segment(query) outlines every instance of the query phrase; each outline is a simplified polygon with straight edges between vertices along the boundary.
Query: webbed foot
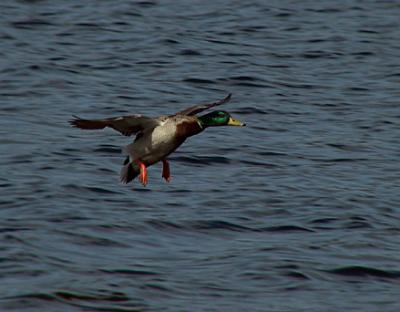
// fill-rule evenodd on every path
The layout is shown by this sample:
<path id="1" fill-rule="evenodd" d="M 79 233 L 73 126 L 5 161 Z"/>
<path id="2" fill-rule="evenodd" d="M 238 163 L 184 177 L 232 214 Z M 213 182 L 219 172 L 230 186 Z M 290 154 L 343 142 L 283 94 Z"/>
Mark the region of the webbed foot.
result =
<path id="1" fill-rule="evenodd" d="M 146 186 L 148 183 L 148 175 L 147 168 L 144 163 L 143 163 L 138 159 L 134 161 L 139 167 L 140 171 L 139 180 L 142 184 L 144 186 Z"/>

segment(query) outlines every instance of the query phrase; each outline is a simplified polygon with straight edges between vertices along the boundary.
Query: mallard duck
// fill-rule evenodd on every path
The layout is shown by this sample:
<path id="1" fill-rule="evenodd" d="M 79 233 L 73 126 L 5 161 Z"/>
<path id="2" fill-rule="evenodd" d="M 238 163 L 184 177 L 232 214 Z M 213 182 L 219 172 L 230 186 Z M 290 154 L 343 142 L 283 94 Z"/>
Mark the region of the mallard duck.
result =
<path id="1" fill-rule="evenodd" d="M 233 118 L 228 112 L 219 110 L 200 116 L 196 116 L 199 112 L 227 103 L 231 98 L 231 93 L 228 96 L 221 100 L 211 103 L 196 105 L 188 108 L 173 115 L 152 118 L 141 115 L 133 115 L 101 119 L 83 119 L 73 115 L 74 119 L 69 121 L 72 126 L 82 129 L 89 130 L 103 129 L 109 127 L 117 131 L 126 136 L 136 135 L 135 141 L 125 147 L 124 152 L 128 155 L 122 168 L 120 178 L 122 183 L 128 183 L 139 176 L 139 180 L 145 187 L 148 182 L 147 166 L 148 167 L 162 160 L 163 165 L 162 176 L 169 183 L 171 179 L 170 168 L 167 156 L 173 152 L 189 137 L 200 133 L 208 127 L 223 126 L 245 126 L 245 124 Z"/>

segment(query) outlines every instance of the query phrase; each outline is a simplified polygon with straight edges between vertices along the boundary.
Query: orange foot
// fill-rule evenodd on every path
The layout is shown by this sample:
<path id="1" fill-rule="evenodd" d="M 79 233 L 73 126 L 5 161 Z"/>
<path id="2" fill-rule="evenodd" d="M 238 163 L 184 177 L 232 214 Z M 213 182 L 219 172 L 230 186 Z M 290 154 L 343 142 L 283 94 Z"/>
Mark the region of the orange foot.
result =
<path id="1" fill-rule="evenodd" d="M 162 177 L 168 182 L 170 182 L 172 178 L 170 174 L 170 170 L 169 163 L 165 158 L 162 162 L 163 162 L 163 166 Z"/>
<path id="2" fill-rule="evenodd" d="M 148 184 L 148 174 L 147 169 L 144 163 L 143 163 L 138 159 L 134 161 L 139 167 L 140 169 L 139 181 L 145 186 Z"/>

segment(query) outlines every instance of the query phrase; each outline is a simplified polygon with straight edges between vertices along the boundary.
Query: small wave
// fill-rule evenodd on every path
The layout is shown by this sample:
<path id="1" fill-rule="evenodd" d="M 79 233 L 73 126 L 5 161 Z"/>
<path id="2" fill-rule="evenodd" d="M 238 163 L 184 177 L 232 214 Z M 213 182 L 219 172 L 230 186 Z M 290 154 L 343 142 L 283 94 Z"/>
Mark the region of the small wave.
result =
<path id="1" fill-rule="evenodd" d="M 331 8 L 314 9 L 307 9 L 307 11 L 319 13 L 339 13 L 344 11 L 344 9 L 342 8 L 336 8 L 331 7 Z"/>
<path id="2" fill-rule="evenodd" d="M 98 295 L 96 296 L 83 294 L 75 293 L 67 291 L 57 291 L 59 292 L 55 292 L 55 296 L 61 298 L 65 300 L 86 300 L 97 301 L 101 300 L 112 301 L 125 301 L 129 300 L 129 296 L 128 298 L 124 293 L 117 292 L 109 294 L 103 295 Z"/>
<path id="3" fill-rule="evenodd" d="M 101 311 L 114 312 L 143 311 L 147 308 L 139 300 L 135 300 L 129 297 L 125 293 L 100 290 L 93 293 L 88 294 L 66 290 L 53 291 L 55 292 L 45 293 L 37 292 L 3 298 L 3 300 L 7 300 L 9 305 L 12 301 L 12 305 L 18 304 L 26 304 L 26 301 L 31 301 L 35 300 L 49 302 L 58 302 L 75 307 L 79 307 L 86 311 Z M 44 310 L 49 307 L 43 307 Z"/>
<path id="4" fill-rule="evenodd" d="M 31 154 L 19 154 L 21 155 L 16 155 L 13 157 L 12 164 L 24 164 L 33 163 L 32 156 Z"/>
<path id="5" fill-rule="evenodd" d="M 6 182 L 4 183 L 0 183 L 0 188 L 5 188 L 13 186 L 13 184 Z M 0 204 L 3 202 L 5 201 L 0 201 Z"/>
<path id="6" fill-rule="evenodd" d="M 37 26 L 51 26 L 55 24 L 42 19 L 32 18 L 34 19 L 30 19 L 13 22 L 10 24 L 16 28 L 21 28 L 28 29 Z"/>
<path id="7" fill-rule="evenodd" d="M 254 33 L 256 32 L 263 31 L 265 28 L 265 26 L 249 26 L 245 27 L 241 27 L 240 26 L 239 31 L 250 33 Z"/>
<path id="8" fill-rule="evenodd" d="M 184 156 L 180 156 L 176 157 L 171 158 L 178 161 L 180 161 L 193 164 L 201 164 L 206 165 L 218 163 L 216 164 L 228 164 L 232 161 L 231 160 L 225 157 L 219 156 L 200 156 L 196 157 Z"/>
<path id="9" fill-rule="evenodd" d="M 290 88 L 299 89 L 313 89 L 317 87 L 317 85 L 308 84 L 302 83 L 298 83 L 280 82 L 276 82 L 277 85 Z"/>
<path id="10" fill-rule="evenodd" d="M 111 191 L 113 190 L 97 187 L 89 186 L 85 186 L 80 188 L 91 192 L 103 194 L 119 194 L 122 192 Z"/>
<path id="11" fill-rule="evenodd" d="M 120 192 L 112 191 L 108 189 L 98 187 L 88 186 L 80 186 L 72 184 L 67 184 L 63 186 L 68 190 L 73 191 L 78 191 L 80 192 L 84 191 L 88 191 L 96 193 L 107 194 L 120 194 Z"/>
<path id="12" fill-rule="evenodd" d="M 232 76 L 234 77 L 229 77 L 229 80 L 238 81 L 249 81 L 253 82 L 258 81 L 262 81 L 264 80 L 255 77 L 249 76 Z"/>
<path id="13" fill-rule="evenodd" d="M 317 38 L 318 39 L 313 39 L 307 40 L 307 42 L 312 43 L 316 43 L 325 42 L 326 40 L 325 39 Z"/>
<path id="14" fill-rule="evenodd" d="M 362 93 L 367 92 L 371 90 L 369 88 L 359 87 L 350 87 L 345 89 L 348 91 L 349 91 L 364 92 Z"/>
<path id="15" fill-rule="evenodd" d="M 232 85 L 237 86 L 247 87 L 262 88 L 266 88 L 270 87 L 271 89 L 271 86 L 264 84 L 259 83 L 243 82 L 235 82 L 237 83 L 232 83 Z"/>
<path id="16" fill-rule="evenodd" d="M 280 18 L 285 17 L 289 17 L 293 15 L 292 13 L 286 12 L 282 12 L 275 14 L 274 17 L 278 17 Z"/>
<path id="17" fill-rule="evenodd" d="M 106 273 L 121 275 L 138 276 L 152 276 L 159 275 L 158 273 L 154 272 L 146 271 L 142 270 L 124 269 L 113 269 L 115 270 L 104 269 L 99 271 Z"/>
<path id="18" fill-rule="evenodd" d="M 150 220 L 146 222 L 148 225 L 156 229 L 165 230 L 182 230 L 184 227 L 175 223 L 165 221 L 157 220 Z"/>
<path id="19" fill-rule="evenodd" d="M 158 3 L 154 1 L 141 1 L 134 3 L 139 6 L 147 8 L 148 7 L 152 7 L 157 5 Z"/>
<path id="20" fill-rule="evenodd" d="M 249 160 L 240 160 L 240 164 L 241 163 L 253 166 L 259 166 L 265 168 L 275 168 L 280 166 L 274 164 L 268 163 L 260 162 Z"/>
<path id="21" fill-rule="evenodd" d="M 373 228 L 373 227 L 369 222 L 365 221 L 352 221 L 347 223 L 346 222 L 345 228 L 350 229 L 367 228 Z"/>
<path id="22" fill-rule="evenodd" d="M 310 280 L 310 278 L 304 274 L 300 272 L 296 271 L 291 271 L 287 273 L 286 272 L 286 276 L 291 277 L 297 279 L 306 280 Z"/>
<path id="23" fill-rule="evenodd" d="M 263 115 L 268 114 L 266 111 L 253 107 L 246 107 L 233 111 L 233 112 L 237 114 L 247 115 L 252 114 L 259 114 Z"/>
<path id="24" fill-rule="evenodd" d="M 259 230 L 257 231 L 268 232 L 314 232 L 316 231 L 307 228 L 293 225 L 281 225 L 283 226 L 278 226 L 266 227 Z"/>
<path id="25" fill-rule="evenodd" d="M 363 158 L 309 158 L 309 160 L 319 162 L 333 163 L 337 163 L 352 162 L 369 161 L 369 159 Z"/>
<path id="26" fill-rule="evenodd" d="M 371 56 L 376 54 L 370 51 L 360 51 L 362 52 L 357 52 L 351 53 L 351 55 L 356 56 Z"/>
<path id="27" fill-rule="evenodd" d="M 36 293 L 26 294 L 18 296 L 9 297 L 6 299 L 21 299 L 25 298 L 46 300 L 47 301 L 52 301 L 57 299 L 57 298 L 69 301 L 79 300 L 102 301 L 125 301 L 131 299 L 123 293 L 118 292 L 114 292 L 110 294 L 106 294 L 92 295 L 67 291 L 56 291 L 50 294 L 40 293 Z"/>
<path id="28" fill-rule="evenodd" d="M 162 41 L 163 42 L 167 44 L 177 44 L 181 43 L 179 41 L 174 39 L 169 38 Z"/>
<path id="29" fill-rule="evenodd" d="M 365 146 L 350 145 L 346 144 L 334 143 L 328 143 L 327 146 L 335 148 L 340 150 L 349 151 L 358 151 L 362 152 L 367 151 L 367 147 Z"/>
<path id="30" fill-rule="evenodd" d="M 74 233 L 74 232 L 63 230 L 64 231 L 59 231 L 59 232 L 73 240 L 75 243 L 80 245 L 87 246 L 92 246 L 113 247 L 129 247 L 129 246 L 123 243 L 113 239 L 97 236 L 93 234 Z"/>
<path id="31" fill-rule="evenodd" d="M 113 154 L 121 154 L 121 149 L 120 147 L 116 147 L 112 145 L 100 145 L 100 147 L 95 149 L 94 148 L 94 152 L 108 153 Z"/>
<path id="32" fill-rule="evenodd" d="M 211 80 L 198 78 L 188 78 L 181 80 L 184 82 L 199 84 L 214 84 L 215 82 Z"/>
<path id="33" fill-rule="evenodd" d="M 92 192 L 106 194 L 119 194 L 120 192 L 111 191 L 111 190 L 103 188 L 97 187 L 85 187 L 83 188 Z"/>
<path id="34" fill-rule="evenodd" d="M 265 80 L 255 77 L 241 75 L 243 76 L 233 76 L 226 79 L 225 78 L 219 79 L 217 80 L 222 81 L 226 81 L 232 83 L 230 84 L 236 86 L 255 87 L 259 87 L 266 88 L 271 87 L 271 86 L 265 83 Z"/>
<path id="35" fill-rule="evenodd" d="M 167 190 L 166 192 L 174 194 L 188 193 L 192 193 L 192 191 L 188 189 L 178 189 L 174 190 Z"/>
<path id="36" fill-rule="evenodd" d="M 224 40 L 212 39 L 204 39 L 208 42 L 219 44 L 228 45 L 235 45 L 237 44 L 231 41 Z M 226 53 L 225 55 L 230 55 L 230 53 Z M 232 56 L 234 56 L 233 54 Z"/>
<path id="37" fill-rule="evenodd" d="M 196 50 L 190 49 L 183 49 L 185 50 L 181 50 L 179 54 L 181 55 L 190 56 L 201 56 L 202 54 L 202 53 Z"/>
<path id="38" fill-rule="evenodd" d="M 85 22 L 81 22 L 79 23 L 75 23 L 75 26 L 83 27 L 92 28 L 101 29 L 100 25 L 96 23 Z"/>
<path id="39" fill-rule="evenodd" d="M 65 154 L 69 153 L 80 152 L 80 149 L 76 148 L 72 148 L 68 147 L 69 148 L 64 148 L 61 150 L 67 153 Z"/>
<path id="40" fill-rule="evenodd" d="M 381 33 L 375 30 L 369 29 L 359 29 L 358 32 L 360 33 L 375 34 L 379 34 Z"/>
<path id="41" fill-rule="evenodd" d="M 34 228 L 26 227 L 2 227 L 4 228 L 0 228 L 0 233 L 2 233 L 17 232 L 22 231 L 29 231 L 33 229 Z M 22 240 L 18 240 L 22 242 L 24 241 Z M 0 202 L 0 206 L 2 203 L 3 202 Z"/>
<path id="42" fill-rule="evenodd" d="M 7 34 L 3 33 L 4 34 L 0 34 L 0 40 L 12 40 L 16 39 L 15 37 L 10 35 L 11 34 Z"/>
<path id="43" fill-rule="evenodd" d="M 383 278 L 398 279 L 400 278 L 400 271 L 391 271 L 372 268 L 368 267 L 360 266 L 345 266 L 347 267 L 343 267 L 330 270 L 326 270 L 326 272 L 338 275 L 347 276 L 369 277 L 367 276 Z"/>
<path id="44" fill-rule="evenodd" d="M 280 157 L 287 156 L 289 155 L 285 153 L 275 152 L 258 152 L 255 154 L 262 156 L 276 156 Z"/>
<path id="45" fill-rule="evenodd" d="M 231 222 L 226 221 L 222 220 L 201 220 L 189 222 L 185 222 L 185 224 L 179 224 L 170 222 L 155 220 L 151 220 L 146 223 L 150 225 L 155 228 L 163 230 L 188 230 L 192 231 L 217 230 L 224 230 L 236 232 L 314 232 L 313 230 L 299 226 L 291 225 L 274 226 L 270 227 L 258 228 L 249 227 Z"/>
<path id="46" fill-rule="evenodd" d="M 209 221 L 197 221 L 192 223 L 190 227 L 197 230 L 210 230 L 223 229 L 233 231 L 254 231 L 251 228 L 239 225 L 229 222 L 218 220 L 211 220 Z"/>
<path id="47" fill-rule="evenodd" d="M 322 51 L 316 50 L 318 51 L 309 51 L 305 53 L 301 54 L 301 57 L 309 59 L 314 59 L 321 58 L 330 59 L 335 58 L 339 56 L 339 53 L 328 52 Z"/>
<path id="48" fill-rule="evenodd" d="M 396 73 L 388 74 L 385 76 L 389 78 L 392 77 L 400 77 L 400 72 Z"/>
<path id="49" fill-rule="evenodd" d="M 315 224 L 326 224 L 338 221 L 340 219 L 332 217 L 328 217 L 326 218 L 318 218 L 311 221 L 310 223 Z"/>
<path id="50" fill-rule="evenodd" d="M 193 231 L 197 232 L 202 231 L 218 230 L 216 231 L 224 230 L 236 232 L 273 232 L 280 231 L 284 232 L 301 231 L 314 232 L 311 230 L 295 226 L 283 226 L 264 228 L 253 228 L 222 220 L 200 220 L 188 222 L 181 224 L 164 221 L 156 220 L 151 220 L 146 222 L 147 224 L 156 229 L 165 231 L 165 230 L 169 231 L 174 230 Z"/>

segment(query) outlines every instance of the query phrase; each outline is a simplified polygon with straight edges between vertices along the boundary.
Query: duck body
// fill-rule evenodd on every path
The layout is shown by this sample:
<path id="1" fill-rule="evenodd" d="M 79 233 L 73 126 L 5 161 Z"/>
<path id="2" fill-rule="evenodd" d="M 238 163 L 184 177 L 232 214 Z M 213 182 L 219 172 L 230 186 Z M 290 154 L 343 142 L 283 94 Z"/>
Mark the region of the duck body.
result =
<path id="1" fill-rule="evenodd" d="M 162 177 L 169 182 L 171 179 L 169 165 L 167 157 L 177 149 L 187 138 L 200 133 L 206 128 L 210 126 L 227 125 L 244 126 L 244 124 L 232 118 L 228 113 L 221 111 L 216 111 L 200 117 L 194 116 L 199 112 L 214 106 L 220 105 L 226 102 L 231 98 L 229 94 L 225 99 L 213 103 L 197 105 L 173 115 L 155 118 L 151 118 L 140 115 L 134 115 L 103 119 L 90 120 L 77 117 L 69 122 L 75 127 L 88 130 L 101 129 L 108 127 L 112 128 L 127 136 L 137 134 L 134 142 L 126 146 L 123 151 L 127 156 L 121 171 L 121 182 L 126 183 L 130 182 L 139 175 L 140 182 L 145 186 L 148 181 L 146 168 L 162 160 L 163 163 L 163 170 Z"/>
<path id="2" fill-rule="evenodd" d="M 137 136 L 134 142 L 126 146 L 124 150 L 132 159 L 140 158 L 143 163 L 147 166 L 152 165 L 163 159 L 177 149 L 187 138 L 196 134 L 200 133 L 203 129 L 198 122 L 196 117 L 186 116 L 175 116 L 173 117 L 165 117 L 159 118 L 159 125 L 151 130 L 144 131 L 142 135 Z"/>
<path id="3" fill-rule="evenodd" d="M 124 153 L 128 155 L 124 166 L 121 171 L 121 181 L 128 183 L 140 174 L 140 166 L 134 162 L 136 159 L 140 159 L 143 164 L 148 167 L 165 159 L 179 147 L 189 137 L 197 134 L 204 130 L 199 123 L 196 117 L 188 116 L 174 116 L 172 117 L 164 117 L 158 118 L 159 122 L 158 126 L 151 130 L 144 131 L 142 135 L 138 135 L 133 143 L 129 144 L 123 149 Z"/>

